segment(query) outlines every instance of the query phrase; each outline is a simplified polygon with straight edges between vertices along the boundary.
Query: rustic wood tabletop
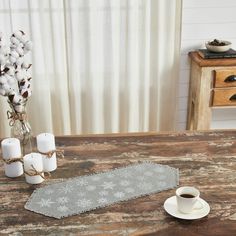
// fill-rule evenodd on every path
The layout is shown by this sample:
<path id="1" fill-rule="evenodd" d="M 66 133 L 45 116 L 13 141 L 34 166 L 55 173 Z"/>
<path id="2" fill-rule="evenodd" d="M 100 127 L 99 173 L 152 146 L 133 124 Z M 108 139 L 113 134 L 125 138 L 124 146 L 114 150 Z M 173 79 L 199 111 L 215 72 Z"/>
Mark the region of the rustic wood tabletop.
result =
<path id="1" fill-rule="evenodd" d="M 191 132 L 177 133 L 150 133 L 110 135 L 73 136 L 56 137 L 57 147 L 65 150 L 65 159 L 58 159 L 58 168 L 47 181 L 38 186 L 31 186 L 26 183 L 23 176 L 15 179 L 6 178 L 4 174 L 3 161 L 0 165 L 0 235 L 132 235 L 157 235 L 161 236 L 180 235 L 196 236 L 209 235 L 219 236 L 236 235 L 236 129 L 226 131 Z M 41 215 L 24 209 L 24 205 L 35 188 L 69 178 L 125 166 L 132 163 L 136 163 L 144 160 L 148 160 L 156 163 L 165 164 L 179 169 L 180 175 L 180 186 L 188 185 L 197 187 L 201 193 L 201 197 L 207 201 L 211 208 L 209 215 L 201 219 L 189 221 L 175 218 L 167 214 L 163 207 L 164 201 L 175 194 L 175 189 L 169 190 L 102 208 L 78 215 L 59 220 Z"/>

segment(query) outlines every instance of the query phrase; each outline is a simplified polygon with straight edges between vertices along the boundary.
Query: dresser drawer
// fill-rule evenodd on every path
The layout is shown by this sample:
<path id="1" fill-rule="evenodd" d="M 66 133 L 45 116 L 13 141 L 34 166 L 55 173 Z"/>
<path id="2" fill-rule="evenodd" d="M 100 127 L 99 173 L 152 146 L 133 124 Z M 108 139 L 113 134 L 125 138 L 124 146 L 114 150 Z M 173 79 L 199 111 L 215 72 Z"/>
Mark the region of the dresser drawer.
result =
<path id="1" fill-rule="evenodd" d="M 229 88 L 225 89 L 214 89 L 213 92 L 213 100 L 212 105 L 215 106 L 236 106 L 236 88 Z"/>
<path id="2" fill-rule="evenodd" d="M 220 70 L 215 70 L 215 75 L 214 86 L 215 88 L 230 87 L 236 87 L 236 69 L 228 70 L 229 69 L 222 70 L 222 69 Z"/>

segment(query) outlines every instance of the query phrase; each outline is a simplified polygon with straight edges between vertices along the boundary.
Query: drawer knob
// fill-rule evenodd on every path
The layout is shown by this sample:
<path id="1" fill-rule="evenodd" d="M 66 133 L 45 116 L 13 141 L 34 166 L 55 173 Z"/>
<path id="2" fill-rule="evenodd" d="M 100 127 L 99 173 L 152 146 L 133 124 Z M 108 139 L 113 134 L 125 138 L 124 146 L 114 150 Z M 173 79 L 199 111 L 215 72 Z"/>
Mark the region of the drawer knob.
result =
<path id="1" fill-rule="evenodd" d="M 231 75 L 227 77 L 224 81 L 224 82 L 228 83 L 235 82 L 236 80 L 236 75 Z"/>
<path id="2" fill-rule="evenodd" d="M 231 96 L 230 99 L 232 101 L 236 100 L 236 94 L 235 94 Z"/>

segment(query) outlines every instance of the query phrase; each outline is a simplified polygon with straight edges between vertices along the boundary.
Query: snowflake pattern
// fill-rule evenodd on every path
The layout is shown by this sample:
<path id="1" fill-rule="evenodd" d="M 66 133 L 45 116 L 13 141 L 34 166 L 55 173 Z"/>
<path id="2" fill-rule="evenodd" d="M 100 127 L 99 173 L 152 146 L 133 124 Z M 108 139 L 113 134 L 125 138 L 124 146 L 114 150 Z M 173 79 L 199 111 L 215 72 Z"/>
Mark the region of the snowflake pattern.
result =
<path id="1" fill-rule="evenodd" d="M 42 207 L 51 207 L 52 204 L 54 204 L 54 202 L 52 202 L 50 198 L 48 199 L 41 198 L 43 199 L 39 200 L 41 201 L 37 203 Z"/>
<path id="2" fill-rule="evenodd" d="M 70 193 L 73 189 L 71 185 L 68 184 L 64 186 L 59 190 L 62 192 L 65 194 L 66 194 Z"/>
<path id="3" fill-rule="evenodd" d="M 63 204 L 68 203 L 68 197 L 59 197 L 57 200 L 57 201 L 59 204 Z"/>
<path id="4" fill-rule="evenodd" d="M 109 192 L 105 190 L 102 191 L 98 193 L 100 194 L 98 195 L 103 196 L 107 196 Z"/>
<path id="5" fill-rule="evenodd" d="M 88 185 L 88 182 L 84 179 L 80 179 L 82 180 L 77 181 L 76 185 L 80 186 L 84 186 Z"/>
<path id="6" fill-rule="evenodd" d="M 45 189 L 45 194 L 49 195 L 53 193 L 54 191 L 51 189 L 47 189 L 46 191 Z"/>
<path id="7" fill-rule="evenodd" d="M 35 202 L 34 206 L 27 202 L 27 210 L 34 207 L 34 211 L 47 215 L 50 211 L 50 216 L 54 215 L 56 218 L 60 218 L 82 212 L 102 206 L 121 201 L 127 200 L 154 192 L 158 192 L 164 189 L 176 187 L 178 183 L 178 172 L 176 169 L 166 166 L 147 163 L 143 163 L 124 168 L 117 169 L 113 171 L 104 172 L 100 174 L 96 174 L 91 176 L 80 177 L 72 179 L 63 183 L 52 184 L 51 187 L 47 186 L 36 191 L 36 197 L 33 196 L 30 201 Z"/>
<path id="8" fill-rule="evenodd" d="M 98 201 L 99 204 L 104 204 L 108 203 L 108 202 L 107 198 L 99 198 Z"/>
<path id="9" fill-rule="evenodd" d="M 151 190 L 153 186 L 151 183 L 146 182 L 142 182 L 137 185 L 139 189 L 147 190 Z"/>
<path id="10" fill-rule="evenodd" d="M 85 208 L 89 207 L 92 203 L 91 200 L 84 198 L 83 199 L 79 199 L 77 202 L 77 205 L 80 207 Z"/>
<path id="11" fill-rule="evenodd" d="M 61 207 L 60 205 L 57 209 L 59 210 L 57 211 L 63 212 L 67 212 L 69 209 L 67 206 L 63 205 Z"/>
<path id="12" fill-rule="evenodd" d="M 125 195 L 125 193 L 121 192 L 118 192 L 114 193 L 114 196 L 117 198 L 123 198 Z"/>
<path id="13" fill-rule="evenodd" d="M 101 186 L 105 189 L 113 189 L 114 188 L 116 184 L 115 184 L 112 182 L 104 182 Z"/>
<path id="14" fill-rule="evenodd" d="M 124 180 L 120 181 L 120 183 L 121 186 L 126 186 L 130 185 L 130 182 L 127 180 Z"/>

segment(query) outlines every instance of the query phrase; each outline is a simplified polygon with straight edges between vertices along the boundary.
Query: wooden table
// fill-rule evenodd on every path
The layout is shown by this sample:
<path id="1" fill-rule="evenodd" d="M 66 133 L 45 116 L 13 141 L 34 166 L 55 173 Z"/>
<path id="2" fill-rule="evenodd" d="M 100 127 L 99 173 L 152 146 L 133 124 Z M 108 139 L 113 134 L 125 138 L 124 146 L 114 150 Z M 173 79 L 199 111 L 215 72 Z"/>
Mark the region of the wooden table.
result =
<path id="1" fill-rule="evenodd" d="M 25 210 L 24 205 L 36 186 L 31 186 L 25 183 L 23 176 L 16 179 L 5 178 L 2 161 L 0 167 L 0 235 L 119 235 L 161 235 L 171 236 L 186 235 L 190 236 L 209 235 L 219 236 L 236 235 L 236 131 L 230 130 L 228 131 L 191 132 L 182 133 L 138 134 L 81 137 L 77 136 L 57 137 L 57 146 L 65 150 L 65 158 L 58 161 L 58 168 L 49 180 L 45 181 L 43 185 L 52 183 L 56 181 L 82 175 L 91 174 L 95 172 L 108 170 L 145 160 L 152 161 L 156 163 L 166 164 L 180 169 L 180 185 L 194 185 L 201 191 L 201 196 L 211 205 L 211 213 L 206 217 L 198 220 L 190 221 L 173 218 L 164 211 L 163 204 L 166 199 L 175 194 L 175 189 L 132 200 L 89 212 L 59 220 L 51 218 Z"/>

